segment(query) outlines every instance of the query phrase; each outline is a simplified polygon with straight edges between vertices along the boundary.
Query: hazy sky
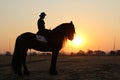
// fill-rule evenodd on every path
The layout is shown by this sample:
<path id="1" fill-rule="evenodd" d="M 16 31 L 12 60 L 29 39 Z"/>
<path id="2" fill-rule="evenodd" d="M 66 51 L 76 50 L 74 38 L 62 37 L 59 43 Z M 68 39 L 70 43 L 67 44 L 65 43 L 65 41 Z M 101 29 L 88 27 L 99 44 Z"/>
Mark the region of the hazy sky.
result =
<path id="1" fill-rule="evenodd" d="M 3 52 L 7 50 L 13 51 L 14 46 L 15 42 L 15 38 L 20 34 L 26 32 L 31 32 L 36 33 L 37 31 L 37 21 L 39 17 L 39 14 L 44 11 L 47 15 L 45 19 L 46 25 L 45 23 L 47 29 L 51 28 L 52 29 L 56 27 L 58 25 L 62 23 L 67 22 L 73 21 L 74 24 L 76 29 L 77 34 L 83 38 L 84 42 L 85 43 L 78 48 L 74 50 L 73 51 L 81 49 L 84 50 L 93 49 L 91 50 L 101 49 L 107 51 L 113 49 L 114 38 L 115 39 L 116 37 L 116 49 L 120 49 L 120 33 L 119 35 L 120 29 L 120 0 L 0 0 L 0 52 Z M 73 49 L 72 46 L 67 45 L 65 48 L 66 51 L 69 51 Z"/>

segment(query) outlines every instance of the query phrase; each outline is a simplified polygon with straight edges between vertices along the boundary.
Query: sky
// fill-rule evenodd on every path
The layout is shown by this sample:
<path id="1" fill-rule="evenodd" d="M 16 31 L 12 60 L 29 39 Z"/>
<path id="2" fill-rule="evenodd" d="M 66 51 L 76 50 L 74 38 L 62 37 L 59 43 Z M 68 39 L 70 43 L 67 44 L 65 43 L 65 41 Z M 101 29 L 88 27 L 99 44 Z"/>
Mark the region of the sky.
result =
<path id="1" fill-rule="evenodd" d="M 62 50 L 66 51 L 67 52 L 76 52 L 80 50 L 84 50 L 85 51 L 89 49 L 94 50 L 100 49 L 101 50 L 108 51 L 113 49 L 114 42 L 115 40 L 115 50 L 120 49 L 120 33 L 119 35 L 120 29 L 120 0 L 0 0 L 0 53 L 2 53 L 6 51 L 11 51 L 12 53 L 14 49 L 15 41 L 16 37 L 22 33 L 27 32 L 31 32 L 36 33 L 37 31 L 37 21 L 41 12 L 45 12 L 47 15 L 45 19 L 45 25 L 47 29 L 52 29 L 59 25 L 59 24 L 68 22 L 73 21 L 73 23 L 75 26 L 76 31 L 76 35 L 80 36 L 83 40 L 83 43 L 78 47 L 79 46 L 76 47 L 68 43 L 66 43 L 66 45 Z"/>

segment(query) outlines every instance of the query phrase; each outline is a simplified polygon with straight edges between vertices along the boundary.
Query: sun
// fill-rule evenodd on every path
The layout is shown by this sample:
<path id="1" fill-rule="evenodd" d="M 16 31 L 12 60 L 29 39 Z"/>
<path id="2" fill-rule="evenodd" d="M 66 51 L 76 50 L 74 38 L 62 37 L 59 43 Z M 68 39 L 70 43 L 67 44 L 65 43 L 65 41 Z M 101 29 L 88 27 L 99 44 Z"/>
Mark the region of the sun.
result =
<path id="1" fill-rule="evenodd" d="M 72 42 L 74 44 L 72 45 L 79 46 L 81 45 L 83 41 L 82 38 L 81 38 L 77 36 L 76 35 Z"/>
<path id="2" fill-rule="evenodd" d="M 79 35 L 75 35 L 73 40 L 71 41 L 72 40 L 68 40 L 66 46 L 65 45 L 64 50 L 65 48 L 69 50 L 68 52 L 72 50 L 74 50 L 75 53 L 77 51 L 84 47 L 85 43 L 85 40 L 83 36 Z"/>
<path id="3" fill-rule="evenodd" d="M 71 41 L 68 41 L 68 44 L 73 47 L 76 48 L 78 48 L 83 45 L 83 38 L 79 36 L 77 36 L 77 35 L 73 37 L 75 38 Z"/>
<path id="4" fill-rule="evenodd" d="M 74 52 L 76 53 L 77 52 L 81 49 L 84 49 L 86 40 L 84 39 L 86 39 L 83 35 L 75 34 L 74 38 L 71 42 L 71 40 L 67 40 L 67 42 L 63 48 L 62 50 L 69 53 Z"/>

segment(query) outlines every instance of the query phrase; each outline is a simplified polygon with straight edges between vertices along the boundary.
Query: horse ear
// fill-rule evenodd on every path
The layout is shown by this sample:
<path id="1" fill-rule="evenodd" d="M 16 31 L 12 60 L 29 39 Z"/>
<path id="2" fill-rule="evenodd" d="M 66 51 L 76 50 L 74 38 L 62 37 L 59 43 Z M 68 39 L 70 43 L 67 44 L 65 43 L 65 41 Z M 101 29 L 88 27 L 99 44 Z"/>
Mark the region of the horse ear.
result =
<path id="1" fill-rule="evenodd" d="M 72 20 L 70 23 L 73 24 Z"/>

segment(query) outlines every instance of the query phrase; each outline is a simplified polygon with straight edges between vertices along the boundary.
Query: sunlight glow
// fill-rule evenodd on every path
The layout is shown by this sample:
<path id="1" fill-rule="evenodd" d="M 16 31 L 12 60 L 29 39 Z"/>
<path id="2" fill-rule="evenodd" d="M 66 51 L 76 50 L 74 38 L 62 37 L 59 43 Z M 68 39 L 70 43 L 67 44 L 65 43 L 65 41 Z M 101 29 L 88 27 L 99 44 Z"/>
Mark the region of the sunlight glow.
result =
<path id="1" fill-rule="evenodd" d="M 63 47 L 61 51 L 68 53 L 74 52 L 75 53 L 76 53 L 80 50 L 85 50 L 86 45 L 85 47 L 86 43 L 86 39 L 87 41 L 86 35 L 80 34 L 78 31 L 75 35 L 73 40 L 71 41 L 72 40 L 68 40 L 64 47 Z"/>
<path id="2" fill-rule="evenodd" d="M 83 45 L 83 38 L 79 37 L 81 36 L 76 35 L 72 41 L 68 41 L 68 44 L 74 48 L 81 48 L 79 47 Z"/>
<path id="3" fill-rule="evenodd" d="M 75 37 L 72 42 L 74 46 L 80 46 L 82 43 L 83 42 L 82 38 L 78 37 L 80 36 L 75 36 Z"/>

